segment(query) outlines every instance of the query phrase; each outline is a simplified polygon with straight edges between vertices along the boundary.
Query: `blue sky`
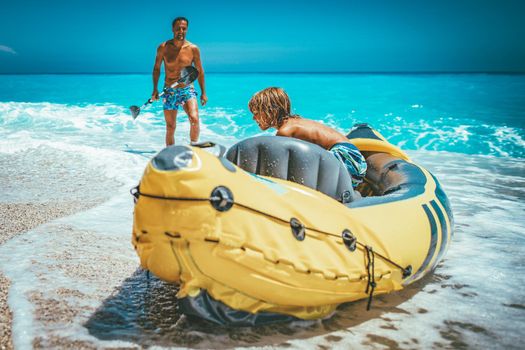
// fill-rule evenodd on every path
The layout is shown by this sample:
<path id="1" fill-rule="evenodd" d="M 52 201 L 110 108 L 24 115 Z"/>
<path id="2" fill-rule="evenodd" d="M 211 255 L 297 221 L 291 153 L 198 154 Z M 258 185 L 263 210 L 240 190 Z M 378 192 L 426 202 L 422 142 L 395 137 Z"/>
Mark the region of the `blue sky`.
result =
<path id="1" fill-rule="evenodd" d="M 217 1 L 195 0 L 173 1 L 132 1 L 63 0 L 30 1 L 7 1 L 2 4 L 0 15 L 0 73 L 151 73 L 156 49 L 159 43 L 172 37 L 171 22 L 174 17 L 187 16 L 190 21 L 187 39 L 197 44 L 201 49 L 205 71 L 210 72 L 399 72 L 460 72 L 464 71 L 525 72 L 525 1 L 464 1 L 460 0 L 422 1 L 409 0 L 373 1 L 285 1 Z"/>

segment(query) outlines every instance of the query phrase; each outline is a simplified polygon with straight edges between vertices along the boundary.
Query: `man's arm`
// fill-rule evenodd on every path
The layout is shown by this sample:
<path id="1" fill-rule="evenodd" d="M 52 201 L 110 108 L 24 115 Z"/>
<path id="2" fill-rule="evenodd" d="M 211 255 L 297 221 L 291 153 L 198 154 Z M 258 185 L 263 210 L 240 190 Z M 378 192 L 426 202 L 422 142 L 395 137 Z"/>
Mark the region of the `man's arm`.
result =
<path id="1" fill-rule="evenodd" d="M 193 51 L 193 61 L 197 70 L 199 71 L 198 81 L 201 89 L 201 105 L 204 106 L 207 102 L 208 99 L 206 94 L 205 83 L 205 75 L 200 56 L 200 51 L 199 49 L 195 44 L 192 49 Z"/>
<path id="2" fill-rule="evenodd" d="M 158 80 L 159 80 L 162 61 L 163 58 L 164 44 L 161 44 L 157 49 L 157 51 L 154 66 L 152 75 L 153 79 L 153 85 L 152 100 L 158 100 Z"/>

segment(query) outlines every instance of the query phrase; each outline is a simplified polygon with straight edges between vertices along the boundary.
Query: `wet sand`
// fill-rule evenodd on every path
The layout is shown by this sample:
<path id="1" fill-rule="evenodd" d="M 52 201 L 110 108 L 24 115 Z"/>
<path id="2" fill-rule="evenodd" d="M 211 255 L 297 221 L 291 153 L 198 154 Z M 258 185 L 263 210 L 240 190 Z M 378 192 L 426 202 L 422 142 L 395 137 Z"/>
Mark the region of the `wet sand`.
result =
<path id="1" fill-rule="evenodd" d="M 81 211 L 86 210 L 100 203 L 102 199 L 94 200 L 96 199 L 89 200 L 66 202 L 42 203 L 0 203 L 0 246 L 17 235 L 57 218 L 69 215 Z M 8 350 L 13 349 L 13 343 L 11 337 L 12 317 L 12 313 L 7 304 L 8 292 L 10 285 L 10 281 L 0 272 L 0 350 Z"/>
<path id="2" fill-rule="evenodd" d="M 0 272 L 0 349 L 4 350 L 13 348 L 11 336 L 11 331 L 12 315 L 10 310 L 7 305 L 8 289 L 10 285 L 8 278 L 7 280 Z"/>

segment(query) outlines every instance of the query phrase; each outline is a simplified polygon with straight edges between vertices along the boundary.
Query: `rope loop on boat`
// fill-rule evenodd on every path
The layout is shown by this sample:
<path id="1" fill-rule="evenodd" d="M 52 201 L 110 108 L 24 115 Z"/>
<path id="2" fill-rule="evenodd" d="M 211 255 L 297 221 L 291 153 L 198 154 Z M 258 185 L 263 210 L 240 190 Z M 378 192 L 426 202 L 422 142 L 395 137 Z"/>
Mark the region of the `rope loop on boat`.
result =
<path id="1" fill-rule="evenodd" d="M 367 262 L 367 267 L 368 283 L 365 292 L 367 294 L 369 293 L 369 297 L 367 305 L 367 311 L 370 310 L 372 300 L 375 287 L 376 287 L 375 276 L 375 254 L 371 246 L 366 245 L 365 247 Z M 370 289 L 370 294 L 369 291 Z"/>
<path id="2" fill-rule="evenodd" d="M 366 294 L 371 287 L 369 302 L 367 309 L 369 309 L 374 289 L 376 285 L 374 274 L 374 260 L 376 256 L 389 263 L 401 270 L 403 279 L 409 277 L 412 273 L 412 266 L 403 267 L 395 262 L 379 253 L 375 252 L 372 247 L 359 242 L 355 236 L 347 229 L 343 230 L 343 234 L 336 234 L 300 224 L 303 233 L 298 241 L 304 240 L 308 230 L 322 234 L 343 239 L 343 243 L 352 253 L 355 249 L 355 245 L 362 247 L 365 252 L 367 259 L 367 264 L 368 282 Z M 155 199 L 177 201 L 197 201 L 202 202 L 209 201 L 214 207 L 219 203 L 224 203 L 228 210 L 233 206 L 235 206 L 243 208 L 291 226 L 292 230 L 297 229 L 294 220 L 298 220 L 294 218 L 288 219 L 284 219 L 240 203 L 235 201 L 231 192 L 227 187 L 223 186 L 216 187 L 208 198 L 187 197 L 177 197 L 159 196 L 141 192 L 140 184 L 130 190 L 130 192 L 133 195 L 135 203 L 140 196 Z M 224 195 L 227 191 L 231 196 Z M 221 211 L 217 207 L 216 210 Z"/>

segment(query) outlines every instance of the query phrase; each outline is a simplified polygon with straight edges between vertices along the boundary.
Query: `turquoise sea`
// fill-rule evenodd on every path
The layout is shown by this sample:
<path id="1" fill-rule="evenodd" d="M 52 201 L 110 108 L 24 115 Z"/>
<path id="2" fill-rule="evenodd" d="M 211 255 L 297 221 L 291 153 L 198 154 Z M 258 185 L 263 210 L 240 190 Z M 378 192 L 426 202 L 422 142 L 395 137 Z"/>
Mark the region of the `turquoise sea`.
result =
<path id="1" fill-rule="evenodd" d="M 252 347 L 305 348 L 426 349 L 430 348 L 495 349 L 521 348 L 525 337 L 525 258 L 525 75 L 459 74 L 206 74 L 208 105 L 200 108 L 201 140 L 213 140 L 228 147 L 244 138 L 262 133 L 253 121 L 246 104 L 254 92 L 269 86 L 283 87 L 291 96 L 293 112 L 346 132 L 356 123 L 367 122 L 437 176 L 449 197 L 455 217 L 455 235 L 448 252 L 433 274 L 402 292 L 377 297 L 371 312 L 366 312 L 364 301 L 346 305 L 328 320 L 256 328 L 224 329 L 179 316 L 174 288 L 144 274 L 138 267 L 139 261 L 130 244 L 133 204 L 128 190 L 139 181 L 148 159 L 164 147 L 164 122 L 160 103 L 153 104 L 134 121 L 127 110 L 130 105 L 141 105 L 151 94 L 151 74 L 97 75 L 0 75 L 0 183 L 5 185 L 0 203 L 45 203 L 64 199 L 58 192 L 78 200 L 104 194 L 108 200 L 93 209 L 45 224 L 0 245 L 0 269 L 12 281 L 9 303 L 13 312 L 13 337 L 16 347 L 29 348 L 34 339 L 50 339 L 57 336 L 93 343 L 99 348 L 155 346 L 163 347 L 218 348 Z M 39 303 L 29 296 L 37 292 L 46 300 L 56 300 L 75 311 L 69 320 L 49 325 L 38 316 Z M 189 143 L 189 122 L 182 111 L 177 121 L 176 144 Z M 91 277 L 67 273 L 68 268 L 92 264 Z M 93 182 L 71 181 L 77 175 L 92 174 Z M 57 291 L 69 290 L 66 297 Z"/>
<path id="2" fill-rule="evenodd" d="M 227 143 L 259 132 L 247 109 L 247 103 L 254 92 L 269 86 L 283 86 L 291 98 L 294 112 L 308 118 L 320 120 L 342 131 L 349 130 L 355 122 L 367 122 L 377 128 L 390 140 L 408 150 L 446 151 L 470 154 L 523 158 L 525 154 L 525 75 L 437 75 L 297 74 L 207 74 L 209 104 L 200 112 L 204 131 L 201 138 L 215 138 Z M 151 75 L 54 75 L 0 76 L 1 136 L 28 130 L 38 138 L 39 133 L 46 134 L 56 129 L 69 130 L 69 137 L 77 137 L 77 144 L 89 140 L 89 145 L 119 148 L 126 144 L 138 144 L 158 149 L 162 146 L 163 122 L 161 104 L 157 103 L 134 124 L 127 116 L 127 106 L 143 104 L 151 93 Z M 183 142 L 187 140 L 187 119 L 180 117 L 178 139 Z M 107 143 L 105 137 L 113 138 L 115 143 Z M 32 118 L 31 113 L 40 113 L 39 117 Z"/>

